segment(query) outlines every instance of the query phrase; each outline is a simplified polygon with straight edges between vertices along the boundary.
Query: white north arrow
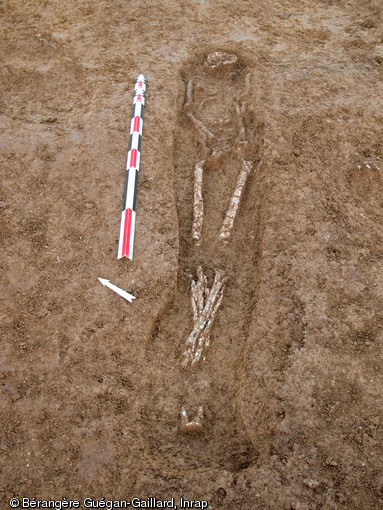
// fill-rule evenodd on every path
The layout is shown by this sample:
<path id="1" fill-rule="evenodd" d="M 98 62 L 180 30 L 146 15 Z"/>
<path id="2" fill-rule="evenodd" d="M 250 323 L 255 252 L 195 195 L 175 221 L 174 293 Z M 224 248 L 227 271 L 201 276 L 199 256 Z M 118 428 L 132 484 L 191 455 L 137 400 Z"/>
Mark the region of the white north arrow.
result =
<path id="1" fill-rule="evenodd" d="M 102 285 L 108 287 L 122 297 L 130 302 L 134 299 L 137 299 L 132 295 L 116 286 L 106 279 L 98 278 Z"/>

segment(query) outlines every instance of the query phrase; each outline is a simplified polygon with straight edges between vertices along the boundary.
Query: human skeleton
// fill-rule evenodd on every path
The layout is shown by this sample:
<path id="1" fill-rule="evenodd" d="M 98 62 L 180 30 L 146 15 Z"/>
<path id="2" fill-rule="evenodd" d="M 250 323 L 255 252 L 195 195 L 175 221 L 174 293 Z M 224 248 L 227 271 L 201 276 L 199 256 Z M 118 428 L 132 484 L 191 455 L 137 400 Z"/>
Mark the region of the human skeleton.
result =
<path id="1" fill-rule="evenodd" d="M 215 316 L 222 302 L 226 279 L 224 270 L 216 270 L 214 281 L 209 290 L 208 281 L 200 265 L 197 269 L 197 279 L 191 281 L 191 303 L 194 319 L 193 328 L 184 345 L 181 364 L 184 369 L 192 367 L 199 362 L 210 343 L 210 334 Z M 197 246 L 201 245 L 204 210 L 203 201 L 203 180 L 204 168 L 213 160 L 218 162 L 223 153 L 218 147 L 217 138 L 203 123 L 195 114 L 211 97 L 204 98 L 200 104 L 196 105 L 193 96 L 194 83 L 189 79 L 186 89 L 186 100 L 184 106 L 186 114 L 197 133 L 200 155 L 194 165 L 194 193 L 192 237 Z M 250 74 L 246 75 L 244 91 L 237 96 L 235 104 L 235 119 L 237 136 L 234 143 L 234 150 L 240 162 L 240 169 L 233 194 L 219 233 L 219 239 L 226 244 L 230 237 L 246 183 L 253 166 L 253 162 L 245 157 L 248 152 L 248 142 L 243 118 L 245 106 L 244 100 L 248 95 L 250 87 Z M 207 56 L 206 63 L 208 70 L 227 68 L 229 71 L 237 62 L 237 55 L 221 52 L 215 52 Z M 198 433 L 202 431 L 203 409 L 201 405 L 196 419 L 189 421 L 185 409 L 181 409 L 181 427 L 184 432 L 191 433 Z"/>

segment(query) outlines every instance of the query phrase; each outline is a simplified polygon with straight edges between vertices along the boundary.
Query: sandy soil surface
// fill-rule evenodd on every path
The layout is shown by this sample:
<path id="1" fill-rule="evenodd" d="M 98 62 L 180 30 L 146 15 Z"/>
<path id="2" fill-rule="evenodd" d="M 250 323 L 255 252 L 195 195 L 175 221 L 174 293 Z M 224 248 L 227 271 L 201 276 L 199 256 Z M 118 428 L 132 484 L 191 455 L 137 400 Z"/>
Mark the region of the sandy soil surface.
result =
<path id="1" fill-rule="evenodd" d="M 236 0 L 130 0 L 3 0 L 0 4 L 1 50 L 1 315 L 1 508 L 8 508 L 11 497 L 61 500 L 153 498 L 207 500 L 210 509 L 383 509 L 383 227 L 382 8 L 380 0 Z M 147 88 L 138 195 L 134 260 L 116 260 L 134 84 L 137 74 L 145 73 Z M 223 276 L 222 297 L 209 331 L 201 338 L 202 356 L 196 363 L 186 363 L 189 336 L 202 312 L 200 306 L 192 316 L 191 281 L 200 282 L 202 301 L 212 295 L 216 274 Z M 251 167 L 227 243 L 218 236 L 244 163 Z M 195 164 L 203 166 L 203 222 L 198 243 L 192 237 Z M 99 284 L 100 276 L 137 296 L 132 305 Z M 214 67 L 209 54 L 225 51 L 234 62 Z"/>

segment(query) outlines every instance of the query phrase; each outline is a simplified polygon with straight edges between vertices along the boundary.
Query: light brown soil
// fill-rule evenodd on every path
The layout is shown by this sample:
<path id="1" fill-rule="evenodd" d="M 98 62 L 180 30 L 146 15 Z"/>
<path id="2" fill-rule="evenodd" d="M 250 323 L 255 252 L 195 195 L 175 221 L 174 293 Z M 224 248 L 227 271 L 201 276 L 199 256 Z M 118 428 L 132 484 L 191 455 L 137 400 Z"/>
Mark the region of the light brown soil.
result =
<path id="1" fill-rule="evenodd" d="M 225 1 L 221 0 L 109 1 L 6 0 L 0 3 L 1 53 L 1 232 L 2 236 L 1 349 L 1 509 L 15 496 L 42 499 L 79 499 L 183 498 L 208 500 L 211 509 L 383 509 L 383 145 L 382 99 L 383 13 L 380 0 Z M 138 194 L 134 261 L 116 260 L 134 80 L 141 71 L 148 81 Z M 211 330 L 210 343 L 196 367 L 182 368 L 180 359 L 193 322 L 189 285 L 201 265 L 211 287 L 217 268 L 227 276 L 223 299 Z M 194 165 L 202 156 L 201 142 L 184 109 L 186 86 L 193 80 L 194 113 L 215 135 L 222 157 L 206 163 L 204 173 L 204 223 L 200 247 L 192 239 Z M 234 106 L 248 75 L 250 84 L 243 121 L 249 146 L 245 156 L 253 165 L 228 244 L 218 238 L 242 161 L 234 143 L 239 132 Z M 204 63 L 208 54 L 221 50 L 239 57 L 230 69 L 209 70 Z M 180 421 L 183 407 L 192 421 L 203 406 L 203 427 L 190 435 Z M 105 278 L 136 296 L 132 305 L 99 284 L 97 277 Z M 203 108 L 197 105 L 212 95 Z"/>

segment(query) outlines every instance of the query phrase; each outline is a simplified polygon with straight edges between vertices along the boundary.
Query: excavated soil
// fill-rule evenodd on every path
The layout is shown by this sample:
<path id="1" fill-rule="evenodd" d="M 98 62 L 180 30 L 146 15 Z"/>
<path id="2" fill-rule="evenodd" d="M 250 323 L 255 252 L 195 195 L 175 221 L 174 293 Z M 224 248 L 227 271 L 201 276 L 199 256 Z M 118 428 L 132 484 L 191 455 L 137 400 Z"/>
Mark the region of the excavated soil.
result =
<path id="1" fill-rule="evenodd" d="M 210 509 L 246 510 L 383 509 L 383 117 L 382 113 L 383 9 L 379 0 L 263 0 L 107 1 L 5 0 L 0 3 L 1 63 L 1 268 L 1 509 L 9 508 L 11 497 L 47 500 L 92 500 L 145 500 L 146 509 L 156 500 L 207 500 Z M 147 87 L 137 202 L 136 236 L 133 261 L 116 259 L 134 83 L 139 72 L 145 74 Z M 218 270 L 225 278 L 223 297 L 210 329 L 210 345 L 205 346 L 200 361 L 188 367 L 182 361 L 187 339 L 194 326 L 190 287 L 200 266 L 210 290 Z M 219 234 L 245 160 L 251 167 L 229 238 L 224 243 Z M 199 244 L 192 237 L 195 164 L 203 161 L 203 225 Z M 137 296 L 131 304 L 100 284 L 99 276 Z M 189 111 L 213 135 L 207 143 L 191 120 Z M 214 52 L 228 53 L 232 61 L 214 67 Z M 186 428 L 181 412 L 199 425 Z"/>

